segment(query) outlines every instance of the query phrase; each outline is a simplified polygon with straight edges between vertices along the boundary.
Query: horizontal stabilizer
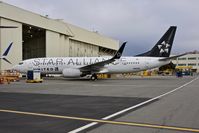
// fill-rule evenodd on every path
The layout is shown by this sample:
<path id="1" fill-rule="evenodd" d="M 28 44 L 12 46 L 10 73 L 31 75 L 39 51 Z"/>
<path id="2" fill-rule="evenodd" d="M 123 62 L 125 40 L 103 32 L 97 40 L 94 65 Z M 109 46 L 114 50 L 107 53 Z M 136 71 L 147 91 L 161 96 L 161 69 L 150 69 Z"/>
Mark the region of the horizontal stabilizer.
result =
<path id="1" fill-rule="evenodd" d="M 10 61 L 5 58 L 2 58 L 3 60 L 10 64 L 12 64 Z"/>
<path id="2" fill-rule="evenodd" d="M 158 60 L 160 61 L 165 61 L 175 59 L 182 56 L 186 55 L 188 53 L 186 53 L 178 55 L 165 58 L 161 59 Z"/>

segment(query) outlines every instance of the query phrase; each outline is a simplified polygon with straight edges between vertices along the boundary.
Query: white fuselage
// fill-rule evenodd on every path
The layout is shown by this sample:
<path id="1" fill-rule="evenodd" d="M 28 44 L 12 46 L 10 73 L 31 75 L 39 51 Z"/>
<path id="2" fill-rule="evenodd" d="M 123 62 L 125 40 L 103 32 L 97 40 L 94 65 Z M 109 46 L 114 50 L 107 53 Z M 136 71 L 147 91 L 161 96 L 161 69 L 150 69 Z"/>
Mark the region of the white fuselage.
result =
<path id="1" fill-rule="evenodd" d="M 49 58 L 37 58 L 25 60 L 14 67 L 15 70 L 17 70 L 22 73 L 26 73 L 29 70 L 39 70 L 44 74 L 63 74 L 63 70 L 66 69 L 78 69 L 84 66 L 85 66 L 99 62 L 110 59 L 112 57 L 51 57 L 53 58 L 47 57 Z M 104 66 L 103 69 L 96 73 L 108 73 L 112 74 L 113 73 L 121 73 L 136 72 L 149 69 L 155 68 L 169 63 L 169 61 L 160 61 L 158 60 L 162 58 L 160 57 L 122 57 L 119 59 L 115 60 L 115 61 Z"/>

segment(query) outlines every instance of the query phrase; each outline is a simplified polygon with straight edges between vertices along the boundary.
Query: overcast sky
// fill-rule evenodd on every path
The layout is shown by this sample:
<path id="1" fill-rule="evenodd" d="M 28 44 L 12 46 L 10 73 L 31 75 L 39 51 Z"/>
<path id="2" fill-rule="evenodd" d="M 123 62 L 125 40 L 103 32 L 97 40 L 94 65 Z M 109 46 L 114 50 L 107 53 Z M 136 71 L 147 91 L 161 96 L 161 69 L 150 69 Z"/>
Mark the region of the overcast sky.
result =
<path id="1" fill-rule="evenodd" d="M 189 51 L 199 50 L 199 0 L 2 0 L 5 2 L 42 15 L 49 15 L 50 18 L 57 19 L 62 19 L 66 22 L 76 25 L 91 31 L 98 31 L 99 33 L 118 40 L 122 43 L 124 41 L 128 41 L 127 46 L 125 50 L 125 55 L 133 55 L 141 53 L 146 51 L 153 47 L 155 44 L 171 25 L 175 25 L 178 27 L 175 38 L 173 48 L 171 52 L 177 54 Z"/>

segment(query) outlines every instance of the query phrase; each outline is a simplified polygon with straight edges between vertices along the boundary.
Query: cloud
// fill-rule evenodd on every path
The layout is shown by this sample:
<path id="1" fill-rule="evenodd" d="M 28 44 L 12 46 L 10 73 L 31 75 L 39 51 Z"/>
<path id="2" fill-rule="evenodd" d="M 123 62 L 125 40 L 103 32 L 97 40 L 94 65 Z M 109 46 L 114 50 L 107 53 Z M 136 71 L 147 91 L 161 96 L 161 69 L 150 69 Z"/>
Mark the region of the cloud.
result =
<path id="1" fill-rule="evenodd" d="M 52 0 L 45 1 L 37 0 L 6 0 L 7 3 L 18 6 L 25 9 L 38 13 L 42 15 L 48 15 L 52 18 L 64 19 L 65 21 L 73 24 L 87 29 L 91 31 L 96 30 L 101 34 L 108 36 L 121 41 L 128 41 L 127 47 L 125 50 L 125 55 L 134 55 L 149 50 L 155 44 L 171 25 L 177 25 L 178 27 L 176 36 L 172 52 L 175 53 L 180 53 L 195 50 L 199 50 L 199 16 L 198 14 L 199 10 L 198 6 L 199 2 L 198 0 L 169 0 L 165 1 L 155 0 L 106 0 L 103 1 L 99 0 L 86 0 L 82 1 L 78 0 L 58 0 L 60 1 Z"/>

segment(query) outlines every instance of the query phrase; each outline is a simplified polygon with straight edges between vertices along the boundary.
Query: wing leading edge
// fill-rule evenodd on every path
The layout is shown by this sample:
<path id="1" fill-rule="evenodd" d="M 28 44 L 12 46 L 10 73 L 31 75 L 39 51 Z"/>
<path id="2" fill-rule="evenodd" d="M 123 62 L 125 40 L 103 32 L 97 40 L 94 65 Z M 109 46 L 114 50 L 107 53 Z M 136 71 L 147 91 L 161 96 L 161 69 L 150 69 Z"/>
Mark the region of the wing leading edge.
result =
<path id="1" fill-rule="evenodd" d="M 87 72 L 92 73 L 101 71 L 104 67 L 106 65 L 113 62 L 117 59 L 121 59 L 119 58 L 121 57 L 125 46 L 127 42 L 124 42 L 114 56 L 110 59 L 103 61 L 99 62 L 89 65 L 79 68 L 81 72 L 85 72 L 89 73 Z"/>

